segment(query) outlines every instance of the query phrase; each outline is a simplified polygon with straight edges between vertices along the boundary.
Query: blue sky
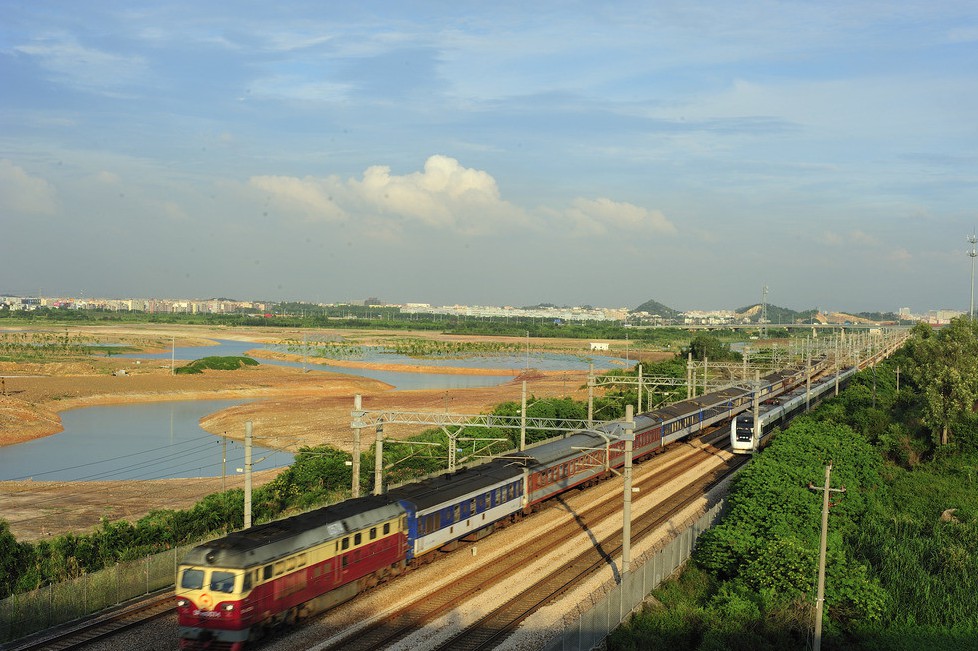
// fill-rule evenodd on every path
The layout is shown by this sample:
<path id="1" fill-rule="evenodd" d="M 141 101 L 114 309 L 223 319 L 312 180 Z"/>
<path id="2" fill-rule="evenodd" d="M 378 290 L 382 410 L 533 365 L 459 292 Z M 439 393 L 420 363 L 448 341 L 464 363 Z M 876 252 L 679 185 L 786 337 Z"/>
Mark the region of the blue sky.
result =
<path id="1" fill-rule="evenodd" d="M 389 302 L 527 305 L 543 302 L 635 307 L 651 297 L 678 309 L 736 308 L 759 301 L 766 283 L 769 302 L 797 309 L 880 310 L 969 309 L 971 263 L 967 238 L 978 224 L 978 11 L 970 2 L 422 2 L 11 2 L 0 2 L 0 293 L 337 301 L 375 296 Z"/>

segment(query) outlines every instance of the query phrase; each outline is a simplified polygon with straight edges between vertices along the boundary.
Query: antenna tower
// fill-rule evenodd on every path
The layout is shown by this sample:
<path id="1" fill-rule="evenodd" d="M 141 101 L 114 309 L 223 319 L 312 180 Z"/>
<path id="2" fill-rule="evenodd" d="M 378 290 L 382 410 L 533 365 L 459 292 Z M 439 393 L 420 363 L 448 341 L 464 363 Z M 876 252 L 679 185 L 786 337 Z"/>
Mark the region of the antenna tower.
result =
<path id="1" fill-rule="evenodd" d="M 762 289 L 762 303 L 760 320 L 761 326 L 761 335 L 766 338 L 768 333 L 767 328 L 768 319 L 767 312 L 767 297 L 769 289 L 767 285 L 764 285 Z"/>
<path id="2" fill-rule="evenodd" d="M 974 318 L 974 286 L 975 264 L 975 258 L 978 257 L 978 250 L 976 250 L 976 244 L 978 244 L 978 235 L 974 233 L 968 237 L 968 242 L 972 245 L 969 254 L 972 260 L 971 285 L 971 298 L 969 310 L 969 318 L 973 320 Z"/>

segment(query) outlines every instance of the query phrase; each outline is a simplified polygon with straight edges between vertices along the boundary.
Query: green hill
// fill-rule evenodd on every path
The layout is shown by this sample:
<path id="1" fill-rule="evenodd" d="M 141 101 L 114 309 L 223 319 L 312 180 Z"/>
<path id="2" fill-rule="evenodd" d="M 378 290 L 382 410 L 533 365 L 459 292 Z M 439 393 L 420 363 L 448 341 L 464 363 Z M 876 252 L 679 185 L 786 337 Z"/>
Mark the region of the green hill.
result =
<path id="1" fill-rule="evenodd" d="M 662 304 L 652 299 L 651 299 L 635 308 L 632 312 L 645 312 L 659 316 L 668 319 L 678 318 L 682 313 Z"/>

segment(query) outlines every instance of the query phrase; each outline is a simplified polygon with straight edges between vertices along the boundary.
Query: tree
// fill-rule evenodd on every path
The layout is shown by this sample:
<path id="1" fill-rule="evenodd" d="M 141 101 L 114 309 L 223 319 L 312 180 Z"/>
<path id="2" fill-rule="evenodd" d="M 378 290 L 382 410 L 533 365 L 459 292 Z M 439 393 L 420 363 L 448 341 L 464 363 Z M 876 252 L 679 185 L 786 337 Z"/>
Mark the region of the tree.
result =
<path id="1" fill-rule="evenodd" d="M 978 324 L 967 317 L 959 317 L 933 334 L 927 326 L 915 326 L 914 339 L 910 347 L 911 357 L 911 374 L 916 384 L 921 387 L 923 399 L 923 419 L 941 445 L 946 445 L 951 439 L 955 425 L 973 410 L 978 397 Z"/>
<path id="2" fill-rule="evenodd" d="M 684 357 L 687 353 L 692 353 L 693 358 L 700 361 L 707 359 L 714 361 L 729 360 L 739 360 L 741 356 L 737 353 L 730 350 L 729 344 L 724 343 L 718 338 L 714 336 L 700 333 L 696 335 L 690 343 L 689 348 L 683 352 Z"/>

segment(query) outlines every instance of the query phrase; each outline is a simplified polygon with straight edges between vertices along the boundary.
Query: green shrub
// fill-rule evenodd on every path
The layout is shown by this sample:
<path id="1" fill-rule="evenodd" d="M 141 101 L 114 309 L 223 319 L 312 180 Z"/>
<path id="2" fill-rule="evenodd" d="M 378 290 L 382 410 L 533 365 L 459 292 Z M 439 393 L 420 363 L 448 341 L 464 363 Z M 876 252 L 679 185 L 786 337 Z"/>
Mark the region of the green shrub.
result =
<path id="1" fill-rule="evenodd" d="M 252 358 L 244 356 L 210 356 L 193 361 L 186 365 L 175 369 L 175 374 L 198 374 L 208 369 L 219 370 L 237 370 L 246 366 L 257 366 L 259 363 Z"/>

